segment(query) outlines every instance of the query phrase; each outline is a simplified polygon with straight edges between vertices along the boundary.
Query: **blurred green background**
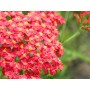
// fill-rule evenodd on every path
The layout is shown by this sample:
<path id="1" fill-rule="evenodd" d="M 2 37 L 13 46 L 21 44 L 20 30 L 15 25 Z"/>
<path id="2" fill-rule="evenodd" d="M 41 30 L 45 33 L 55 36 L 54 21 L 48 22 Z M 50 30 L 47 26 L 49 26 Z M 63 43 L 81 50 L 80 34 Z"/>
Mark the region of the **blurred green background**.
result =
<path id="1" fill-rule="evenodd" d="M 84 79 L 90 78 L 90 61 L 89 57 L 90 55 L 90 32 L 84 31 L 85 30 L 80 30 L 80 26 L 77 22 L 76 18 L 72 15 L 75 13 L 79 13 L 81 12 L 70 11 L 70 12 L 68 11 L 64 12 L 66 11 L 62 11 L 60 12 L 56 12 L 60 14 L 65 18 L 66 22 L 64 25 L 62 25 L 58 26 L 58 29 L 60 33 L 58 37 L 59 41 L 62 42 L 64 49 L 65 53 L 64 54 L 60 59 L 61 59 L 64 65 L 64 68 L 62 72 L 60 72 L 58 71 L 56 75 L 53 76 L 49 75 L 45 75 L 42 71 L 41 73 L 41 77 L 45 79 L 72 79 L 70 78 L 77 79 L 82 79 L 86 78 Z M 6 77 L 2 75 L 1 71 L 1 67 L 0 70 L 0 78 L 6 78 Z"/>

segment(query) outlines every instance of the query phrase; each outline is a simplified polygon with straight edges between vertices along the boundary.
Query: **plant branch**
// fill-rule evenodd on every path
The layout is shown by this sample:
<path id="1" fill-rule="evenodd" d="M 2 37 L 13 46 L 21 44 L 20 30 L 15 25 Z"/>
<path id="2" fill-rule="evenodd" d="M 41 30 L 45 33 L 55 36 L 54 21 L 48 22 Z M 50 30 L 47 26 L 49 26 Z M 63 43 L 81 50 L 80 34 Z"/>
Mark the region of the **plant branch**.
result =
<path id="1" fill-rule="evenodd" d="M 68 42 L 80 34 L 79 30 L 78 32 L 77 32 L 73 35 L 63 42 L 63 44 L 67 43 Z"/>
<path id="2" fill-rule="evenodd" d="M 66 27 L 67 22 L 69 14 L 69 11 L 67 11 L 65 15 L 65 23 L 62 28 L 61 33 L 58 34 L 62 34 L 60 36 L 62 37 L 64 31 Z"/>

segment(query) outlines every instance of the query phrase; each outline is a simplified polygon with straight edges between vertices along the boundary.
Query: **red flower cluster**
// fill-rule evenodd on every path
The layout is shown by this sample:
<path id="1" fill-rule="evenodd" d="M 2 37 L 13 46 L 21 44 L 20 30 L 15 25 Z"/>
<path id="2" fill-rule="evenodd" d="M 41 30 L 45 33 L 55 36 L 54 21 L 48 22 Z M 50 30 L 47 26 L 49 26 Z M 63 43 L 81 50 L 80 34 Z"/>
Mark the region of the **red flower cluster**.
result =
<path id="1" fill-rule="evenodd" d="M 64 52 L 63 49 L 62 45 L 59 41 L 58 43 L 57 35 L 58 37 L 58 32 L 57 28 L 58 24 L 63 24 L 64 22 L 64 20 L 61 15 L 59 15 L 55 12 L 18 12 L 11 11 L 7 12 L 0 12 L 0 66 L 2 67 L 2 71 L 5 76 L 8 76 L 8 78 L 18 79 L 19 78 L 40 78 L 40 73 L 42 69 L 44 70 L 45 74 L 51 73 L 49 74 L 53 75 L 56 74 L 56 73 L 58 69 L 62 70 L 63 66 L 63 65 L 59 59 L 59 57 L 63 55 Z"/>
<path id="2" fill-rule="evenodd" d="M 80 14 L 74 14 L 74 15 L 77 19 L 78 22 L 81 23 L 82 26 L 80 27 L 84 30 L 90 31 L 90 11 L 82 11 L 84 12 L 80 12 Z"/>

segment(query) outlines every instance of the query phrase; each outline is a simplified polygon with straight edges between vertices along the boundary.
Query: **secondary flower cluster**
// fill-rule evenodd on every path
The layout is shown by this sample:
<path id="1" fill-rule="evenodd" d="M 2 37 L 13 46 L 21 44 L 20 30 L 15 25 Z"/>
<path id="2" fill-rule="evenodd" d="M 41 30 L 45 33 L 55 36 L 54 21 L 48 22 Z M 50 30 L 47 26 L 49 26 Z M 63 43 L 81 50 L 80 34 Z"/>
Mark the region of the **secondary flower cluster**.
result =
<path id="1" fill-rule="evenodd" d="M 82 26 L 80 27 L 84 30 L 90 31 L 90 11 L 82 11 L 84 12 L 80 12 L 80 14 L 74 14 L 74 15 L 77 19 L 78 22 L 81 23 Z"/>
<path id="2" fill-rule="evenodd" d="M 63 55 L 64 51 L 62 45 L 58 40 L 57 38 L 58 34 L 58 32 L 57 28 L 58 24 L 63 24 L 64 22 L 64 20 L 61 15 L 59 15 L 55 12 L 33 12 L 24 11 L 22 12 L 16 12 L 12 11 L 6 12 L 2 11 L 4 12 L 0 12 L 0 67 L 2 67 L 2 71 L 4 75 L 11 79 L 26 78 L 40 78 L 40 73 L 43 69 L 45 74 L 49 74 L 50 73 L 52 75 L 56 74 L 56 73 L 58 69 L 61 71 L 63 67 L 61 60 L 59 60 L 59 57 Z"/>

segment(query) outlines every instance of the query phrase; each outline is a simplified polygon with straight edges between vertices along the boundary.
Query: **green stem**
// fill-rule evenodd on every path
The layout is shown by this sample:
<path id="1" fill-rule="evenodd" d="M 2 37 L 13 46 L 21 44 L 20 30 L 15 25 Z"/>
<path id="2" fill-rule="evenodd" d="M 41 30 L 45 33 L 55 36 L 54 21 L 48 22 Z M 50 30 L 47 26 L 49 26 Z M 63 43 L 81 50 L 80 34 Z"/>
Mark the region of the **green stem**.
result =
<path id="1" fill-rule="evenodd" d="M 68 42 L 80 34 L 79 30 L 78 32 L 77 32 L 73 35 L 63 42 L 63 44 L 67 43 Z"/>
<path id="2" fill-rule="evenodd" d="M 65 15 L 65 23 L 62 28 L 61 32 L 59 33 L 60 35 L 61 38 L 66 27 L 67 22 L 69 14 L 69 11 L 67 11 Z"/>

